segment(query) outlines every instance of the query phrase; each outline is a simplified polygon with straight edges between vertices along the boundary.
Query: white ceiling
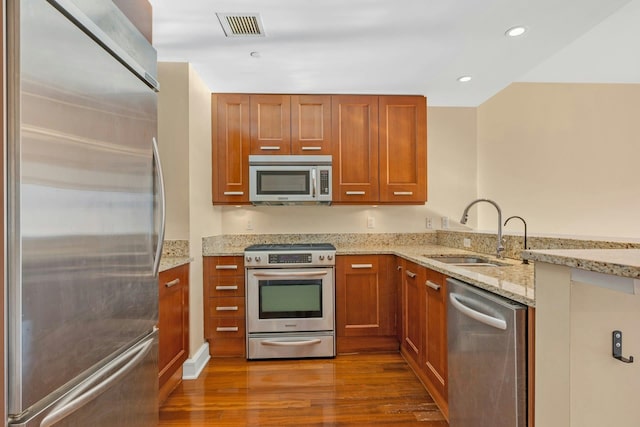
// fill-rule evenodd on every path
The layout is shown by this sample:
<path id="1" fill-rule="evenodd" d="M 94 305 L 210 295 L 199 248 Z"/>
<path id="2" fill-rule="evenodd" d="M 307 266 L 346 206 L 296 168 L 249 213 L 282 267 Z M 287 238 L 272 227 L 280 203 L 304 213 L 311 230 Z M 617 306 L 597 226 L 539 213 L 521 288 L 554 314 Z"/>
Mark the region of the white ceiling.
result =
<path id="1" fill-rule="evenodd" d="M 154 12 L 154 39 L 159 61 L 184 61 L 192 63 L 198 73 L 213 92 L 278 93 L 345 93 L 420 94 L 427 96 L 429 106 L 477 106 L 513 81 L 640 82 L 639 44 L 640 40 L 640 0 L 181 0 L 151 0 Z M 216 13 L 260 13 L 266 37 L 226 38 L 216 17 Z M 518 38 L 507 38 L 503 33 L 514 25 L 525 25 L 530 31 Z M 456 80 L 461 75 L 472 75 L 474 80 L 463 84 Z M 259 58 L 250 57 L 250 52 L 259 52 Z"/>

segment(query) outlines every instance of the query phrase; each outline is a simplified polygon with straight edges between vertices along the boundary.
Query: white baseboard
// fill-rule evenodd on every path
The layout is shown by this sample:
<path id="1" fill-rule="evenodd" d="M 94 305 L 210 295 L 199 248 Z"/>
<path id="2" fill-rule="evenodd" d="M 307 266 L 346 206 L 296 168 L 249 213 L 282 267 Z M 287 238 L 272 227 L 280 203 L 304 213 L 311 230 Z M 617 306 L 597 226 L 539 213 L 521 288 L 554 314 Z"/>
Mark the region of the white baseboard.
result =
<path id="1" fill-rule="evenodd" d="M 210 358 L 209 351 L 209 347 L 208 342 L 204 342 L 198 350 L 193 357 L 186 360 L 183 365 L 183 380 L 193 380 L 197 379 L 201 372 L 203 370 Z"/>

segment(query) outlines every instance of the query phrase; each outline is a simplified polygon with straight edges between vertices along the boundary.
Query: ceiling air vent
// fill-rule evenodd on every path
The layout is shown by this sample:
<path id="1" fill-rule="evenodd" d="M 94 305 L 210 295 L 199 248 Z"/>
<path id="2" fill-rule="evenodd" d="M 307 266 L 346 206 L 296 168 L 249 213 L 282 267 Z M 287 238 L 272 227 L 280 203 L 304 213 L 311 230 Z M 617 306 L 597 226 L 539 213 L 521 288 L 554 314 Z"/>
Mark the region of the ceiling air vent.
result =
<path id="1" fill-rule="evenodd" d="M 265 35 L 259 14 L 255 13 L 242 14 L 228 13 L 216 13 L 219 21 L 227 37 L 244 37 L 248 36 L 257 37 L 262 37 Z"/>

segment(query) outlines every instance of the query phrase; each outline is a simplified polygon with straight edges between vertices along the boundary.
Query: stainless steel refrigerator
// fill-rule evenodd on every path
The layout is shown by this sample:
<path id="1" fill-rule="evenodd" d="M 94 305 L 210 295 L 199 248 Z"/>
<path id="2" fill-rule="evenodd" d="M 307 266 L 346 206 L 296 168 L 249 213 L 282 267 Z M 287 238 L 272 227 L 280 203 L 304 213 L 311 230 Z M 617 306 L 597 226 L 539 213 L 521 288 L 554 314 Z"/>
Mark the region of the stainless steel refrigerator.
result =
<path id="1" fill-rule="evenodd" d="M 157 273 L 163 234 L 163 205 L 155 140 L 157 129 L 156 51 L 110 0 L 7 0 L 8 73 L 7 213 L 8 373 L 8 409 L 10 425 L 41 426 L 155 426 L 157 422 Z"/>

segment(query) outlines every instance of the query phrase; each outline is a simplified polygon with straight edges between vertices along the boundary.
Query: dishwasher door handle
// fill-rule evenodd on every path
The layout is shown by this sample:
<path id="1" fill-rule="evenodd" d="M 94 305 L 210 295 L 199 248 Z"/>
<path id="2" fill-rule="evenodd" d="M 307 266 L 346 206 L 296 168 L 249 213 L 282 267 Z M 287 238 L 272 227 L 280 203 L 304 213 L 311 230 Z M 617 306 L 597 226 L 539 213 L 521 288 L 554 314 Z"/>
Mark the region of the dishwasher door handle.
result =
<path id="1" fill-rule="evenodd" d="M 502 330 L 506 330 L 507 324 L 505 320 L 493 317 L 477 311 L 463 304 L 459 298 L 461 296 L 455 293 L 450 293 L 449 298 L 452 306 L 467 316 L 475 320 L 492 327 L 498 329 Z"/>

